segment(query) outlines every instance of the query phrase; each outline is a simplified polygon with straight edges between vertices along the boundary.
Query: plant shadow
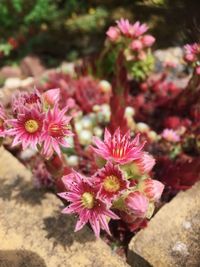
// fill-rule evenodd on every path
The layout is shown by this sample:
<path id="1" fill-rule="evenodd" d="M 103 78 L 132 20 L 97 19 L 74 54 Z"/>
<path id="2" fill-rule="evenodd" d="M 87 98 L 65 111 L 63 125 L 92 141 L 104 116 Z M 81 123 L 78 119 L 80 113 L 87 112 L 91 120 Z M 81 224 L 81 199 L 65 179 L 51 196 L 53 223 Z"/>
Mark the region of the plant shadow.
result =
<path id="1" fill-rule="evenodd" d="M 47 266 L 43 258 L 36 253 L 28 250 L 23 250 L 25 249 L 21 250 L 0 250 L 0 267 L 47 267 Z"/>
<path id="2" fill-rule="evenodd" d="M 31 181 L 25 181 L 23 177 L 17 176 L 11 180 L 1 178 L 0 197 L 1 198 L 5 201 L 9 201 L 12 199 L 16 201 L 16 202 L 20 204 L 25 202 L 31 206 L 40 205 L 43 198 L 44 200 L 45 196 L 46 193 L 48 191 L 44 189 L 37 189 L 33 184 Z"/>
<path id="3" fill-rule="evenodd" d="M 47 217 L 43 219 L 44 227 L 43 229 L 47 232 L 46 238 L 49 239 L 53 239 L 54 241 L 53 240 L 54 247 L 59 244 L 65 248 L 71 246 L 73 243 L 75 241 L 79 243 L 83 243 L 94 241 L 95 239 L 94 235 L 91 234 L 90 230 L 85 227 L 83 229 L 76 233 L 74 233 L 75 222 L 77 218 L 67 215 L 60 213 L 60 211 L 55 211 L 52 216 L 48 217 Z"/>

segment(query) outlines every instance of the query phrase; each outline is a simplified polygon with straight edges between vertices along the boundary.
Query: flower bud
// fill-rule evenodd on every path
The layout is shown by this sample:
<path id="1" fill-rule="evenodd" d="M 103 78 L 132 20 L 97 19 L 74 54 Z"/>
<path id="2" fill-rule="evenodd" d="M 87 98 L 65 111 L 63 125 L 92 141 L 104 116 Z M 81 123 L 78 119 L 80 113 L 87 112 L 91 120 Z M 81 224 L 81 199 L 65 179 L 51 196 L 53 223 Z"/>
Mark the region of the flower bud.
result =
<path id="1" fill-rule="evenodd" d="M 57 89 L 51 89 L 42 94 L 45 104 L 46 105 L 48 105 L 52 107 L 57 103 L 58 103 L 58 102 L 60 98 L 60 89 L 56 88 Z"/>
<path id="2" fill-rule="evenodd" d="M 196 67 L 196 74 L 199 75 L 200 75 L 200 66 Z"/>
<path id="3" fill-rule="evenodd" d="M 148 200 L 145 196 L 145 195 L 138 191 L 134 191 L 136 192 L 131 192 L 128 196 L 127 198 L 126 196 L 125 203 L 126 205 L 130 211 L 134 215 L 138 217 L 145 217 L 146 211 L 147 213 L 148 205 Z"/>
<path id="4" fill-rule="evenodd" d="M 102 92 L 107 93 L 111 93 L 112 91 L 112 87 L 110 83 L 109 82 L 105 80 L 101 80 L 99 83 L 99 87 Z"/>
<path id="5" fill-rule="evenodd" d="M 175 143 L 180 141 L 180 136 L 176 133 L 177 132 L 171 129 L 167 129 L 167 128 L 163 130 L 162 134 L 161 134 L 164 139 L 170 142 Z"/>
<path id="6" fill-rule="evenodd" d="M 134 164 L 135 162 L 138 168 L 141 173 L 149 173 L 152 169 L 155 164 L 155 159 L 151 155 L 146 152 L 144 152 L 140 158 L 134 161 Z"/>
<path id="7" fill-rule="evenodd" d="M 142 38 L 142 42 L 144 46 L 148 47 L 152 46 L 155 41 L 155 38 L 151 35 L 144 35 Z"/>
<path id="8" fill-rule="evenodd" d="M 195 55 L 191 54 L 186 54 L 185 56 L 185 60 L 190 62 L 194 62 L 196 59 Z"/>
<path id="9" fill-rule="evenodd" d="M 109 38 L 111 41 L 115 41 L 119 38 L 120 34 L 120 33 L 117 27 L 116 27 L 110 26 L 112 27 L 109 27 L 108 31 L 106 33 Z"/>
<path id="10" fill-rule="evenodd" d="M 131 49 L 137 51 L 142 49 L 143 45 L 141 41 L 139 40 L 135 40 L 133 41 L 132 41 L 131 45 Z"/>
<path id="11" fill-rule="evenodd" d="M 164 185 L 160 182 L 156 180 L 150 179 L 152 178 L 149 178 L 145 179 L 142 183 L 143 191 L 147 197 L 151 200 L 155 201 L 159 200 L 161 196 L 164 189 Z"/>

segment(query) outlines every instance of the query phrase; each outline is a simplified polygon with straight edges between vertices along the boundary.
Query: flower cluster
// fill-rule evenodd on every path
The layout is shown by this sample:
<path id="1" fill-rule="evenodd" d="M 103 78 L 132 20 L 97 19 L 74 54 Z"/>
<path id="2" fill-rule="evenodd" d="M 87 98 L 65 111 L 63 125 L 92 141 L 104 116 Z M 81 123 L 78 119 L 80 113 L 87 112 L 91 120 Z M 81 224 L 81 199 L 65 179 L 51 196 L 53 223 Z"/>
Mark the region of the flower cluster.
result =
<path id="1" fill-rule="evenodd" d="M 109 219 L 121 219 L 125 220 L 129 218 L 128 224 L 131 229 L 135 229 L 134 226 L 137 221 L 138 228 L 145 218 L 150 218 L 153 212 L 154 202 L 159 199 L 164 188 L 162 183 L 150 178 L 150 173 L 155 163 L 154 157 L 142 150 L 146 142 L 140 142 L 138 133 L 132 141 L 130 131 L 123 135 L 118 128 L 112 135 L 106 128 L 103 141 L 96 137 L 93 140 L 95 146 L 91 146 L 93 150 L 99 158 L 97 162 L 101 162 L 101 168 L 96 171 L 91 177 L 86 177 L 74 171 L 62 178 L 66 188 L 66 192 L 59 193 L 59 196 L 72 203 L 64 209 L 62 213 L 74 213 L 79 215 L 79 219 L 76 224 L 75 231 L 80 230 L 88 221 L 98 238 L 101 229 L 105 230 L 110 235 L 108 224 Z"/>
<path id="2" fill-rule="evenodd" d="M 192 64 L 192 65 L 195 69 L 197 75 L 200 75 L 200 45 L 199 43 L 195 43 L 190 45 L 189 44 L 185 45 L 185 60 L 190 63 Z"/>
<path id="3" fill-rule="evenodd" d="M 29 147 L 33 149 L 38 149 L 41 153 L 41 154 L 47 158 L 50 158 L 54 152 L 61 156 L 61 147 L 68 147 L 69 145 L 65 137 L 72 135 L 72 133 L 69 128 L 69 124 L 71 117 L 65 115 L 68 110 L 68 106 L 60 110 L 58 106 L 59 96 L 59 89 L 52 89 L 41 95 L 36 89 L 34 93 L 19 93 L 14 96 L 12 103 L 12 112 L 13 117 L 5 120 L 5 115 L 0 109 L 1 127 L 1 132 L 3 131 L 4 136 L 9 136 L 13 138 L 12 147 L 21 144 L 23 149 L 23 150 Z M 6 129 L 4 128 L 6 124 Z"/>
<path id="4" fill-rule="evenodd" d="M 125 43 L 127 48 L 125 52 L 126 58 L 129 60 L 145 60 L 147 56 L 146 49 L 152 46 L 155 41 L 155 38 L 151 35 L 147 34 L 143 34 L 148 30 L 148 26 L 137 21 L 136 23 L 132 24 L 126 19 L 121 18 L 120 20 L 116 22 L 118 26 L 112 26 L 108 29 L 107 34 L 108 37 L 111 42 L 118 43 Z"/>

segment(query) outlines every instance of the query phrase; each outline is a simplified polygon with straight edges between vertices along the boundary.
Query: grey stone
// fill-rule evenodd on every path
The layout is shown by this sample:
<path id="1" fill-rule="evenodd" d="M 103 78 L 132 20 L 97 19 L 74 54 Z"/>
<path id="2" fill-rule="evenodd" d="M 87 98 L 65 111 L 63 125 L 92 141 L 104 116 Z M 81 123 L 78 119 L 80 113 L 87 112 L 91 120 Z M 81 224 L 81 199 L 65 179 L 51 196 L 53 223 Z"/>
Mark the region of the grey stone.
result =
<path id="1" fill-rule="evenodd" d="M 31 178 L 31 172 L 24 167 L 20 162 L 4 149 L 0 147 L 0 180 L 1 184 L 0 191 L 0 211 L 0 267 L 95 267 L 123 267 L 128 266 L 120 257 L 113 253 L 109 247 L 100 239 L 95 239 L 94 234 L 87 227 L 75 234 L 73 230 L 76 218 L 61 214 L 62 203 L 54 194 L 33 188 Z"/>
<path id="2" fill-rule="evenodd" d="M 200 182 L 199 182 L 187 191 L 179 193 L 172 201 L 164 206 L 155 216 L 150 222 L 148 227 L 145 229 L 140 231 L 132 240 L 129 245 L 128 261 L 130 265 L 136 267 L 136 266 L 145 267 L 151 265 L 155 267 L 200 267 L 200 187 Z M 140 258 L 140 265 L 136 264 Z"/>

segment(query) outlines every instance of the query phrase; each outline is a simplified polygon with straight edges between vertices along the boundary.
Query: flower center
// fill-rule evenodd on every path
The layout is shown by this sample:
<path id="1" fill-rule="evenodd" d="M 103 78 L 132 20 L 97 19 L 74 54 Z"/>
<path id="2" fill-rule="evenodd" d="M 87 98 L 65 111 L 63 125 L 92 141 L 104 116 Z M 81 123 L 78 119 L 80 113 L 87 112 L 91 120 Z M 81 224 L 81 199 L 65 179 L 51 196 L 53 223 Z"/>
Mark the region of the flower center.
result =
<path id="1" fill-rule="evenodd" d="M 124 149 L 122 148 L 116 148 L 114 152 L 116 153 L 114 153 L 116 157 L 120 157 L 120 158 L 124 156 Z"/>
<path id="2" fill-rule="evenodd" d="M 82 204 L 83 204 L 85 208 L 92 209 L 94 206 L 95 202 L 93 194 L 88 192 L 84 192 L 86 193 L 83 193 L 82 198 L 81 196 Z"/>
<path id="3" fill-rule="evenodd" d="M 109 175 L 111 176 L 108 176 L 104 179 L 103 186 L 105 190 L 111 193 L 113 193 L 117 192 L 120 188 L 120 183 L 118 177 L 113 175 Z"/>
<path id="4" fill-rule="evenodd" d="M 34 133 L 38 130 L 39 126 L 38 122 L 36 120 L 32 119 L 28 120 L 25 122 L 25 127 L 26 131 L 30 133 Z"/>
<path id="5" fill-rule="evenodd" d="M 69 129 L 69 125 L 64 125 L 55 123 L 51 123 L 53 124 L 50 124 L 48 129 L 49 133 L 52 137 L 64 137 L 65 135 L 65 130 L 68 130 Z"/>

